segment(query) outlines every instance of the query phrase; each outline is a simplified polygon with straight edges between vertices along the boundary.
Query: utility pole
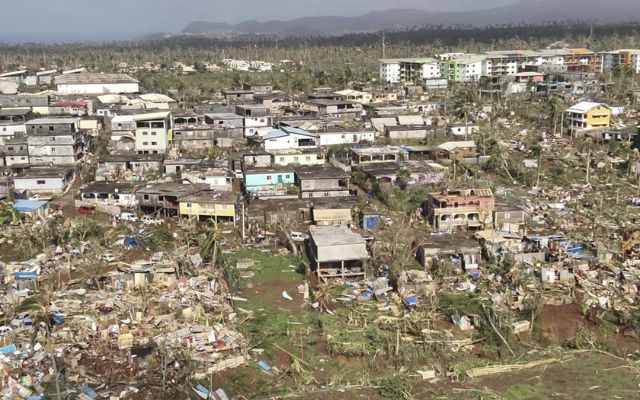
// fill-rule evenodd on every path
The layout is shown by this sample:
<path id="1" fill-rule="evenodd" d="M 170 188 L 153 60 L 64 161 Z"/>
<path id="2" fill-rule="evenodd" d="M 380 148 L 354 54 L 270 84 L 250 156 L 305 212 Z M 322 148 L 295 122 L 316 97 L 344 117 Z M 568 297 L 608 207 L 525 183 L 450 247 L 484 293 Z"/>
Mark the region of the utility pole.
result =
<path id="1" fill-rule="evenodd" d="M 242 202 L 242 236 L 243 242 L 245 239 L 245 204 L 243 200 Z"/>

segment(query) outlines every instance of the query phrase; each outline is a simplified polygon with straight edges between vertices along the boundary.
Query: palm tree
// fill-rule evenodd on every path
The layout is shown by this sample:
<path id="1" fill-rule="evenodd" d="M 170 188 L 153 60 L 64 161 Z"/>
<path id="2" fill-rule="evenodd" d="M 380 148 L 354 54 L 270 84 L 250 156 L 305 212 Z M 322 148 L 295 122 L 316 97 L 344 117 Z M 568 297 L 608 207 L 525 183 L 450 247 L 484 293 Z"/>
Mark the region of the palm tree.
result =
<path id="1" fill-rule="evenodd" d="M 411 176 L 411 172 L 409 168 L 403 167 L 402 166 L 397 173 L 397 182 L 401 189 L 404 190 L 407 188 L 408 183 Z"/>
<path id="2" fill-rule="evenodd" d="M 218 223 L 214 218 L 209 221 L 209 227 L 205 235 L 206 235 L 205 241 L 203 246 L 201 250 L 201 256 L 205 259 L 210 257 L 212 267 L 216 268 L 215 267 L 218 260 L 219 250 L 222 233 Z"/>
<path id="3" fill-rule="evenodd" d="M 452 112 L 453 115 L 463 120 L 465 125 L 465 141 L 468 136 L 468 126 L 469 116 L 472 114 L 475 97 L 475 93 L 472 89 L 465 85 L 465 87 L 457 92 L 453 103 Z"/>
<path id="4" fill-rule="evenodd" d="M 547 96 L 546 101 L 547 114 L 549 115 L 550 119 L 550 128 L 553 129 L 553 133 L 555 136 L 557 129 L 558 105 L 558 98 L 555 96 Z"/>
<path id="5" fill-rule="evenodd" d="M 56 396 L 57 399 L 61 399 L 59 379 L 59 373 L 54 353 L 53 352 L 51 340 L 51 334 L 53 327 L 52 321 L 47 309 L 49 302 L 45 296 L 34 296 L 25 299 L 16 309 L 16 312 L 20 313 L 25 312 L 29 314 L 33 324 L 32 345 L 41 331 L 44 327 L 45 347 L 49 349 L 49 354 L 55 374 Z"/>
<path id="6" fill-rule="evenodd" d="M 537 166 L 536 187 L 539 187 L 541 171 L 541 162 L 542 156 L 544 149 L 540 140 L 532 143 L 529 147 L 529 157 L 536 158 L 537 162 Z"/>
<path id="7" fill-rule="evenodd" d="M 591 159 L 593 139 L 591 136 L 585 134 L 582 138 L 579 144 L 579 151 L 582 153 L 587 152 L 586 163 L 586 183 L 589 183 L 590 179 L 590 175 Z"/>

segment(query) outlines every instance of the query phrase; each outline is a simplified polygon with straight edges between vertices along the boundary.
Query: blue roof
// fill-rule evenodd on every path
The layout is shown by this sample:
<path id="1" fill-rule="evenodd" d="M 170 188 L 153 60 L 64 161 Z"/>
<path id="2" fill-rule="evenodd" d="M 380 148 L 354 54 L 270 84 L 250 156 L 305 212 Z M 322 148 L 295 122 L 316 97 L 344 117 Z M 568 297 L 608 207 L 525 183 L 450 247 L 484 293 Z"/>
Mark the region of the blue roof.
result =
<path id="1" fill-rule="evenodd" d="M 286 126 L 282 126 L 284 127 L 281 127 L 281 130 L 289 134 L 295 134 L 307 136 L 317 137 L 320 135 L 313 133 L 309 132 L 305 130 L 298 128 Z"/>
<path id="2" fill-rule="evenodd" d="M 266 140 L 274 139 L 282 137 L 288 136 L 288 133 L 282 130 L 274 130 L 265 135 L 264 138 Z"/>
<path id="3" fill-rule="evenodd" d="M 14 209 L 20 212 L 33 212 L 47 205 L 49 201 L 41 200 L 17 200 L 13 205 Z"/>

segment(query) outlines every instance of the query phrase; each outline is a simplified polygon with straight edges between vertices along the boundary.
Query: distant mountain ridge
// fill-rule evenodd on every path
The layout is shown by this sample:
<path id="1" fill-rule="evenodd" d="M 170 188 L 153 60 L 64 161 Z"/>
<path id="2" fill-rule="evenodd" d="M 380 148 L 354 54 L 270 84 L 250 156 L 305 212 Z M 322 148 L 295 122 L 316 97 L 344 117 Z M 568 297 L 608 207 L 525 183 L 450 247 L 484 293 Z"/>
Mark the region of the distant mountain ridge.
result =
<path id="1" fill-rule="evenodd" d="M 524 23 L 538 23 L 556 21 L 580 20 L 601 22 L 632 21 L 640 20 L 640 0 L 529 0 L 518 3 L 491 9 L 463 12 L 433 12 L 411 9 L 395 9 L 383 11 L 374 11 L 355 17 L 325 16 L 299 18 L 287 21 L 276 20 L 263 22 L 253 20 L 234 24 L 200 21 L 189 24 L 182 32 L 188 34 L 204 34 L 216 36 L 232 35 L 306 36 L 311 35 L 328 36 L 384 30 L 397 30 L 425 26 L 449 26 L 456 25 L 477 26 L 500 25 Z"/>

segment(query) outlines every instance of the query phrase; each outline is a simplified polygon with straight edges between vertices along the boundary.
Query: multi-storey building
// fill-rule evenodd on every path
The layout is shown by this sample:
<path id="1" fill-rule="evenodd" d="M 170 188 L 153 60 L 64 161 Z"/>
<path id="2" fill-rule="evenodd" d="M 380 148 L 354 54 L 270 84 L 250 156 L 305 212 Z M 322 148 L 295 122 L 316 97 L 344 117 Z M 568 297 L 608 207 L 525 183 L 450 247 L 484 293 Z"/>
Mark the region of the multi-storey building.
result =
<path id="1" fill-rule="evenodd" d="M 85 134 L 77 128 L 78 120 L 74 118 L 42 118 L 33 120 L 26 122 L 28 152 L 29 156 L 29 163 L 32 165 L 73 165 L 83 158 L 85 147 Z"/>
<path id="2" fill-rule="evenodd" d="M 491 227 L 495 203 L 495 199 L 490 189 L 466 189 L 464 190 L 446 190 L 442 192 L 430 194 L 423 208 L 426 218 L 432 225 L 436 229 L 446 231 L 473 229 L 483 229 Z"/>
<path id="3" fill-rule="evenodd" d="M 627 68 L 636 73 L 640 73 L 640 50 L 636 49 L 622 49 L 613 51 L 600 53 L 600 56 L 602 60 L 602 66 L 603 72 L 609 72 L 614 70 Z"/>

